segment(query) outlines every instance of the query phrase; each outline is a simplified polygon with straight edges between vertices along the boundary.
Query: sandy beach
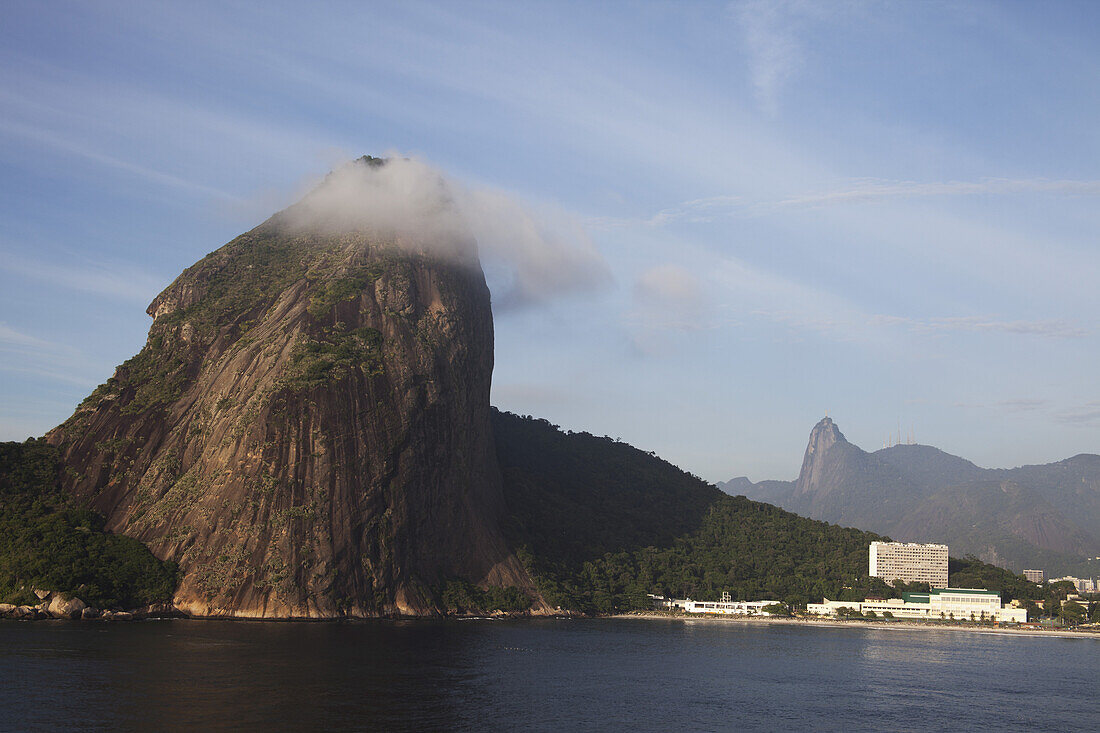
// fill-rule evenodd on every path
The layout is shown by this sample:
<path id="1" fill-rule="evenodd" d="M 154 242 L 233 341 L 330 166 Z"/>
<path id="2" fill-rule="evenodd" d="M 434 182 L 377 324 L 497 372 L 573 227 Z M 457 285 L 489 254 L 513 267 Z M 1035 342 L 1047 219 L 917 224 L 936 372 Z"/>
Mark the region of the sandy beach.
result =
<path id="1" fill-rule="evenodd" d="M 764 624 L 796 625 L 829 628 L 865 628 L 895 631 L 957 631 L 971 633 L 1026 635 L 1047 637 L 1100 639 L 1100 628 L 1078 629 L 1042 629 L 929 622 L 903 621 L 838 620 L 834 619 L 805 617 L 766 617 L 726 616 L 695 614 L 680 614 L 662 613 L 653 611 L 614 615 L 610 618 L 692 622 L 697 623 Z"/>

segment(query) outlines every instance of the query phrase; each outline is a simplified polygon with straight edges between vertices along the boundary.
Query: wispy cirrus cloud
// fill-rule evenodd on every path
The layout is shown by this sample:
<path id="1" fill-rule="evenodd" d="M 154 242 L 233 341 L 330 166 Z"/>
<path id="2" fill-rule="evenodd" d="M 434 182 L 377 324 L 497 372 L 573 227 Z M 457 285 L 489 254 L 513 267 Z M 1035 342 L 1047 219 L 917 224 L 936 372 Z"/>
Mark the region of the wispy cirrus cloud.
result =
<path id="1" fill-rule="evenodd" d="M 703 198 L 684 202 L 677 206 L 661 210 L 645 222 L 648 226 L 658 227 L 673 222 L 703 223 L 724 217 L 744 206 L 744 198 L 737 196 L 728 195 Z"/>
<path id="2" fill-rule="evenodd" d="M 1055 419 L 1059 422 L 1064 424 L 1080 426 L 1100 426 L 1100 401 L 1092 401 L 1084 404 L 1079 407 L 1065 410 L 1056 415 Z"/>
<path id="3" fill-rule="evenodd" d="M 775 209 L 808 208 L 853 202 L 857 203 L 888 199 L 904 199 L 930 197 L 987 195 L 1009 195 L 1023 193 L 1043 193 L 1074 196 L 1100 196 L 1100 181 L 1035 178 L 1023 179 L 987 178 L 975 181 L 951 181 L 929 182 L 905 181 L 871 178 L 850 180 L 835 190 L 795 196 L 769 203 L 765 201 L 760 208 L 765 208 L 769 205 Z"/>
<path id="4" fill-rule="evenodd" d="M 74 138 L 44 129 L 6 121 L 0 121 L 0 133 L 20 138 L 65 154 L 74 155 L 96 164 L 129 174 L 147 182 L 179 190 L 205 195 L 228 202 L 237 202 L 239 198 L 225 191 L 110 155 Z"/>
<path id="5" fill-rule="evenodd" d="M 955 402 L 954 407 L 972 410 L 978 410 L 991 413 L 1039 413 L 1059 424 L 1072 427 L 1100 427 L 1100 400 L 1094 400 L 1067 407 L 1049 399 L 1022 397 L 1001 400 L 994 402 Z"/>
<path id="6" fill-rule="evenodd" d="M 2 270 L 64 289 L 95 294 L 118 300 L 146 304 L 168 284 L 166 279 L 133 266 L 110 262 L 86 263 L 82 266 L 67 265 L 22 258 L 13 255 L 5 258 L 0 264 Z"/>
<path id="7" fill-rule="evenodd" d="M 709 223 L 725 219 L 767 216 L 792 211 L 853 204 L 865 204 L 883 201 L 943 197 L 978 196 L 1004 196 L 1029 193 L 1071 197 L 1100 197 L 1100 180 L 1085 180 L 1034 178 L 1024 179 L 991 178 L 972 181 L 923 182 L 869 178 L 844 180 L 832 189 L 765 200 L 730 194 L 724 194 L 693 199 L 662 209 L 651 216 L 639 219 L 619 218 L 595 218 L 588 223 L 595 228 L 634 226 L 661 227 L 677 223 Z"/>
<path id="8" fill-rule="evenodd" d="M 5 322 L 0 322 L 0 348 L 12 346 L 26 348 L 47 348 L 52 345 L 48 342 L 29 335 L 9 326 Z"/>
<path id="9" fill-rule="evenodd" d="M 0 323 L 0 372 L 29 375 L 53 381 L 85 387 L 94 386 L 96 382 L 90 375 L 87 360 L 83 358 L 79 350 L 71 346 L 35 337 L 11 326 L 4 322 Z"/>
<path id="10" fill-rule="evenodd" d="M 999 409 L 1009 412 L 1031 412 L 1041 410 L 1050 406 L 1050 401 L 1045 399 L 1025 398 L 1000 400 L 996 405 Z"/>
<path id="11" fill-rule="evenodd" d="M 636 301 L 650 304 L 663 309 L 672 308 L 678 310 L 695 310 L 702 306 L 705 299 L 703 293 L 703 285 L 699 278 L 682 266 L 668 263 L 652 267 L 641 274 L 636 281 L 634 291 Z"/>
<path id="12" fill-rule="evenodd" d="M 715 329 L 733 323 L 723 309 L 715 308 L 708 293 L 708 285 L 704 280 L 686 268 L 671 262 L 648 268 L 636 278 L 633 289 L 633 309 L 624 315 L 626 323 L 633 330 L 635 345 L 644 347 L 641 351 L 651 351 L 650 347 L 658 344 L 657 333 L 663 331 L 691 332 Z"/>
<path id="13" fill-rule="evenodd" d="M 808 9 L 806 4 L 789 0 L 750 0 L 731 4 L 730 10 L 741 28 L 750 79 L 760 106 L 765 113 L 773 116 L 777 113 L 779 96 L 783 85 L 797 72 L 804 62 L 804 49 L 798 37 L 796 19 Z"/>
<path id="14" fill-rule="evenodd" d="M 872 325 L 893 326 L 904 326 L 916 333 L 929 335 L 953 332 L 993 332 L 1053 338 L 1081 338 L 1089 335 L 1092 330 L 1078 324 L 1058 319 L 1040 320 L 1003 320 L 987 316 L 960 316 L 956 317 L 916 318 L 886 315 L 875 315 L 868 320 Z"/>
<path id="15" fill-rule="evenodd" d="M 813 332 L 836 341 L 875 341 L 892 332 L 903 331 L 913 335 L 928 337 L 962 333 L 987 334 L 1054 339 L 1085 339 L 1095 333 L 1095 326 L 1059 319 L 1006 319 L 991 315 L 976 315 L 933 317 L 914 317 L 872 313 L 851 299 L 777 273 L 756 267 L 729 257 L 709 276 L 736 301 L 728 304 L 734 316 L 739 313 L 765 319 L 795 331 Z"/>

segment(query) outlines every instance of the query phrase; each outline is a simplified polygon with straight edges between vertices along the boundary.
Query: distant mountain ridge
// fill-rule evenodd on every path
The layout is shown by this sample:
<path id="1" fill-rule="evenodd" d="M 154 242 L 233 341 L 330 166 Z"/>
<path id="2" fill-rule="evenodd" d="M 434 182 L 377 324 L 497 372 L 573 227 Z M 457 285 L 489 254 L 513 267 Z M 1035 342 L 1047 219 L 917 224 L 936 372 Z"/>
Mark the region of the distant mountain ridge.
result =
<path id="1" fill-rule="evenodd" d="M 755 484 L 743 476 L 717 485 L 726 492 L 774 504 L 804 516 L 889 535 L 898 540 L 948 543 L 953 557 L 970 554 L 1017 571 L 1030 566 L 1061 574 L 1082 567 L 1088 557 L 1100 556 L 1100 456 L 1085 453 L 1056 463 L 1007 469 L 987 469 L 931 446 L 906 444 L 868 452 L 849 442 L 828 416 L 812 429 L 799 476 L 796 481 L 763 481 Z"/>

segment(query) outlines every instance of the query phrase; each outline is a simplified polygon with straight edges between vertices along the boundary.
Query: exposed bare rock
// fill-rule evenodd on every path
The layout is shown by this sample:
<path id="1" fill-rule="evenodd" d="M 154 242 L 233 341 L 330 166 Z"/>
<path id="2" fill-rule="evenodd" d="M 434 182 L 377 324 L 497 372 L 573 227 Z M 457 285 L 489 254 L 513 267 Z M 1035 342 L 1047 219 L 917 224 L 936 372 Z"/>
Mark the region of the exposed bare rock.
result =
<path id="1" fill-rule="evenodd" d="M 107 517 L 107 529 L 143 540 L 159 558 L 178 561 L 182 576 L 174 606 L 189 615 L 261 618 L 324 618 L 437 613 L 437 590 L 449 579 L 532 588 L 528 575 L 503 540 L 499 525 L 503 499 L 489 421 L 489 394 L 493 361 L 493 331 L 489 295 L 472 242 L 458 242 L 466 257 L 439 258 L 423 243 L 372 230 L 321 233 L 302 230 L 285 211 L 194 264 L 152 302 L 147 312 L 154 318 L 145 347 L 47 437 L 61 449 L 68 471 L 63 483 Z"/>
<path id="2" fill-rule="evenodd" d="M 786 508 L 811 517 L 845 525 L 880 531 L 873 520 L 885 511 L 901 513 L 910 507 L 914 499 L 911 482 L 895 467 L 880 460 L 849 442 L 830 418 L 825 416 L 811 431 L 800 474 Z"/>
<path id="3" fill-rule="evenodd" d="M 134 620 L 134 613 L 123 611 L 106 611 L 102 614 L 101 618 L 105 620 L 118 621 L 129 621 Z"/>
<path id="4" fill-rule="evenodd" d="M 82 612 L 85 608 L 86 604 L 78 598 L 69 597 L 63 594 L 54 594 L 50 599 L 48 606 L 46 610 L 54 618 L 72 619 L 80 617 Z"/>

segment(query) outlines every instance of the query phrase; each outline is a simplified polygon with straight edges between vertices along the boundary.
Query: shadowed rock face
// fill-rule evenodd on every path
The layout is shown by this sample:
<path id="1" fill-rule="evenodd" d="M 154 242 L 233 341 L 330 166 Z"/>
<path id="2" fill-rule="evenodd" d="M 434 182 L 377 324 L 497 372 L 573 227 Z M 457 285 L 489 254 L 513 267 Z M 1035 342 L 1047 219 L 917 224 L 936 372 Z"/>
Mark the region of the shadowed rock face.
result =
<path id="1" fill-rule="evenodd" d="M 498 525 L 503 506 L 490 424 L 489 394 L 493 361 L 493 334 L 489 295 L 472 245 L 464 258 L 437 259 L 418 243 L 371 231 L 316 234 L 296 229 L 284 212 L 196 263 L 154 300 L 147 311 L 154 319 L 146 346 L 82 403 L 73 416 L 47 436 L 62 452 L 67 471 L 62 483 L 106 516 L 108 529 L 142 539 L 159 558 L 178 561 L 182 578 L 175 603 L 193 615 L 320 618 L 435 613 L 434 590 L 453 577 L 481 584 L 531 587 L 528 576 L 504 542 Z"/>
<path id="2" fill-rule="evenodd" d="M 796 510 L 809 516 L 850 526 L 871 527 L 886 508 L 900 511 L 908 507 L 914 498 L 910 482 L 894 467 L 878 460 L 849 442 L 830 418 L 825 417 L 812 429 L 799 477 L 795 483 L 791 501 L 799 506 Z"/>

